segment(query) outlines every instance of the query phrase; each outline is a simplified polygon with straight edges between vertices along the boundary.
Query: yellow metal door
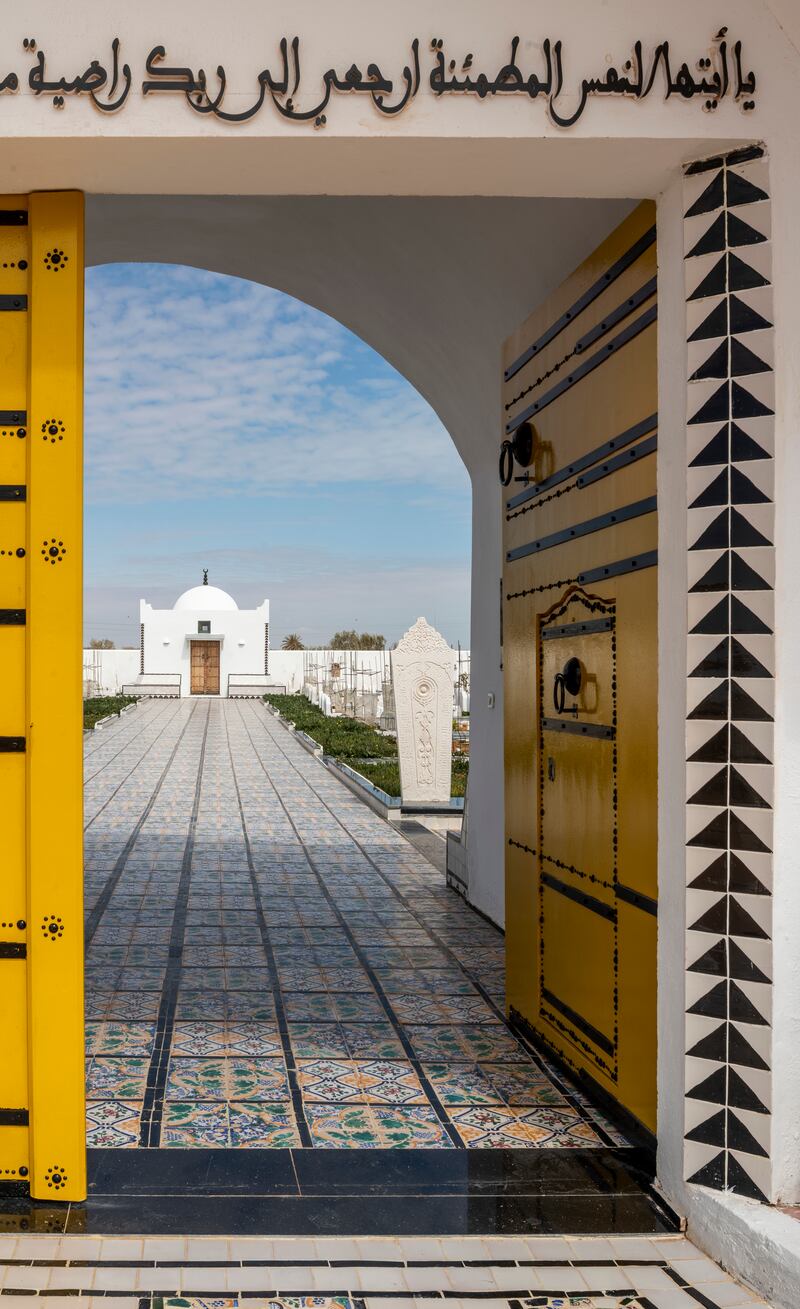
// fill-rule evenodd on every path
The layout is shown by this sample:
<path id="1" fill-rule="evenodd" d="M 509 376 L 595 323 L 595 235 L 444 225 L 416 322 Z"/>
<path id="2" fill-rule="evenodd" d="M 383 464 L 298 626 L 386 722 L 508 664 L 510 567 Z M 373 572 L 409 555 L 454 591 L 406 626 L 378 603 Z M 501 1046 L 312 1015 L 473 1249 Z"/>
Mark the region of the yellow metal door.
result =
<path id="1" fill-rule="evenodd" d="M 0 197 L 0 790 L 4 815 L 0 927 L 0 1010 L 5 1040 L 0 1074 L 0 1180 L 27 1180 L 34 1198 L 79 1201 L 86 1195 L 83 1031 L 82 774 L 82 546 L 83 198 L 77 192 Z"/>
<path id="2" fill-rule="evenodd" d="M 656 530 L 657 359 L 655 206 L 641 204 L 505 344 L 503 392 L 504 477 L 512 476 L 504 497 L 504 621 L 507 955 L 509 1009 L 579 1075 L 587 1077 L 650 1132 L 656 1131 L 656 885 L 657 605 Z"/>

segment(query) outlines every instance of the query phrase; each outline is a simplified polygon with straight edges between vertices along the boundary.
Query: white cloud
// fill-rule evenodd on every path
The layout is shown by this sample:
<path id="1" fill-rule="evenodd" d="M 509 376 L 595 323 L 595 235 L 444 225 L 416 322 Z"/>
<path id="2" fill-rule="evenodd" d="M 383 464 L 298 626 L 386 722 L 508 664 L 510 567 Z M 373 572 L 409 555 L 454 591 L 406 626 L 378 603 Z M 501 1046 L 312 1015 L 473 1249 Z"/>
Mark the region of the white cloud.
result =
<path id="1" fill-rule="evenodd" d="M 86 404 L 87 492 L 90 502 L 138 502 L 249 494 L 293 495 L 306 485 L 354 482 L 409 483 L 425 489 L 467 489 L 467 476 L 448 434 L 424 400 L 396 373 L 334 320 L 269 288 L 215 274 L 170 266 L 120 266 L 90 270 L 87 281 Z"/>
<path id="2" fill-rule="evenodd" d="M 171 607 L 177 594 L 173 578 L 176 571 L 188 576 L 199 575 L 198 562 L 209 565 L 214 579 L 236 578 L 235 597 L 242 607 L 253 607 L 266 597 L 270 600 L 273 642 L 289 631 L 298 631 L 307 644 L 325 644 L 335 630 L 347 627 L 382 632 L 391 644 L 422 614 L 435 624 L 451 643 L 468 644 L 469 559 L 429 561 L 385 558 L 306 549 L 287 548 L 270 551 L 267 585 L 263 551 L 230 549 L 170 555 L 168 559 L 148 555 L 128 556 L 121 564 L 118 581 L 87 585 L 85 596 L 85 637 L 110 636 L 118 645 L 135 644 L 138 637 L 138 602 L 143 592 L 148 601 L 158 607 Z M 132 579 L 147 577 L 145 585 Z"/>

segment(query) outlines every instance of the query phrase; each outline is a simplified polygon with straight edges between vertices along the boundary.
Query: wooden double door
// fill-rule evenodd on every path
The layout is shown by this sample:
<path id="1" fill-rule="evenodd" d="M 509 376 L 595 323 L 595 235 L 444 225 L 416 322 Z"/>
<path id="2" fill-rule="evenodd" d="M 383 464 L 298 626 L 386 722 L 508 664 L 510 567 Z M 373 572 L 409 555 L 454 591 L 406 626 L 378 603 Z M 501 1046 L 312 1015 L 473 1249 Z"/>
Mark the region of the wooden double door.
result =
<path id="1" fill-rule="evenodd" d="M 192 695 L 218 695 L 220 691 L 220 647 L 218 641 L 202 640 L 192 640 L 191 645 L 191 678 L 190 689 Z"/>

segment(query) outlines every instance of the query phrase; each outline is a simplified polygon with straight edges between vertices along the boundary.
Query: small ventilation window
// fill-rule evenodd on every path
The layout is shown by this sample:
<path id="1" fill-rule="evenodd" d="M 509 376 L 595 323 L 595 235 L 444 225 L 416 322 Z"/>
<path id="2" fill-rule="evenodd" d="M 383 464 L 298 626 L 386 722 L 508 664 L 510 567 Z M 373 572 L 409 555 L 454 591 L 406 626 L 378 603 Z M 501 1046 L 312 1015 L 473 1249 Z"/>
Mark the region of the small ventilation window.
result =
<path id="1" fill-rule="evenodd" d="M 211 620 L 198 620 L 198 634 L 210 634 L 211 630 Z"/>

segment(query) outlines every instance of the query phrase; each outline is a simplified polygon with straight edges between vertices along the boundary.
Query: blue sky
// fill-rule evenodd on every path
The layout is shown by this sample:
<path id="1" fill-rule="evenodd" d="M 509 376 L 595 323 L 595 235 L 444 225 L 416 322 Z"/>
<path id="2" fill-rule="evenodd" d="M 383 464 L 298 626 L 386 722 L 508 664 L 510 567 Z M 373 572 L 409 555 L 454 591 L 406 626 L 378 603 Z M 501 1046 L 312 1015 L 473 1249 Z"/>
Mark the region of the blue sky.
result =
<path id="1" fill-rule="evenodd" d="M 161 265 L 115 265 L 88 270 L 86 307 L 86 413 L 85 638 L 109 636 L 119 645 L 138 643 L 138 598 L 168 606 L 209 567 L 209 577 L 246 607 L 270 598 L 272 639 L 297 630 L 308 644 L 324 643 L 337 627 L 381 631 L 392 642 L 422 613 L 453 642 L 469 643 L 470 490 L 467 474 L 446 431 L 418 393 L 376 353 L 334 320 L 274 290 L 205 271 Z"/>

